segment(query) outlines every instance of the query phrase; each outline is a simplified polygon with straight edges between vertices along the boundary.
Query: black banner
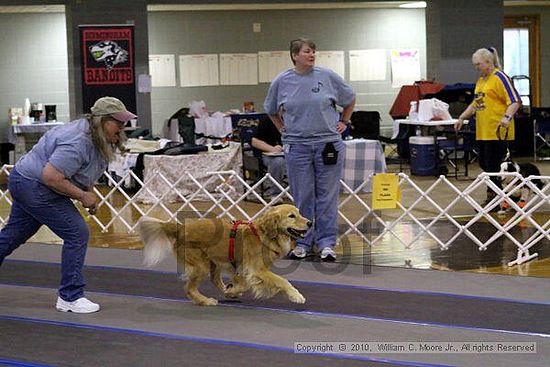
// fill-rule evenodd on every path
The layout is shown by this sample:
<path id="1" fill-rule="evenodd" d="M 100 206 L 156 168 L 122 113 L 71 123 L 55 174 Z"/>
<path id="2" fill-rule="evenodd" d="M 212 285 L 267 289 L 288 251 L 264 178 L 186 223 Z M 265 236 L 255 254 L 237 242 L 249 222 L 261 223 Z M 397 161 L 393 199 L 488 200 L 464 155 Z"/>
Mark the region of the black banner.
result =
<path id="1" fill-rule="evenodd" d="M 88 25 L 80 27 L 80 35 L 82 51 L 82 82 L 83 112 L 88 112 L 98 98 L 106 96 L 116 97 L 122 101 L 129 111 L 136 113 L 136 98 L 134 52 L 134 27 L 130 25 Z"/>

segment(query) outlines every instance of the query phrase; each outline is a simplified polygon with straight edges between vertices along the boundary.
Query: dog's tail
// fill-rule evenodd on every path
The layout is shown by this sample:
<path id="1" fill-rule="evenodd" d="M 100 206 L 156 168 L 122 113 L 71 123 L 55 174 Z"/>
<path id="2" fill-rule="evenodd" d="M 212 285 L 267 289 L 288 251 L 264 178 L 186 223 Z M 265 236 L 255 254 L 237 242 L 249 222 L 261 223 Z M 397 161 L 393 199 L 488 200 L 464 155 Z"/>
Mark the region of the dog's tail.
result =
<path id="1" fill-rule="evenodd" d="M 144 258 L 143 263 L 147 266 L 153 266 L 157 264 L 161 261 L 173 251 L 173 246 L 177 238 L 177 224 L 173 222 L 166 222 L 153 218 L 147 217 L 143 217 L 138 224 L 138 228 L 141 240 L 144 244 Z"/>

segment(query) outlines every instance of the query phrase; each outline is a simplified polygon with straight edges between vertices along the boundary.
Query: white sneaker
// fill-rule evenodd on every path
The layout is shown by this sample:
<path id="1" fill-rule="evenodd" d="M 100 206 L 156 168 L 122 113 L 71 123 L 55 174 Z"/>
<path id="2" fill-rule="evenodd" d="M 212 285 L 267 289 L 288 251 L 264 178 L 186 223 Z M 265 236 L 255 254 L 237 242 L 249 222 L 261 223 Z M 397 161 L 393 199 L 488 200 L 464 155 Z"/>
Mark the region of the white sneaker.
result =
<path id="1" fill-rule="evenodd" d="M 63 312 L 84 313 L 91 313 L 96 312 L 100 310 L 99 304 L 94 303 L 84 297 L 78 299 L 74 301 L 70 302 L 65 301 L 58 296 L 56 304 L 56 309 Z"/>
<path id="2" fill-rule="evenodd" d="M 298 246 L 296 246 L 293 250 L 289 252 L 288 257 L 291 259 L 299 260 L 304 259 L 307 255 L 307 251 L 304 247 Z"/>
<path id="3" fill-rule="evenodd" d="M 331 247 L 324 247 L 321 252 L 320 257 L 322 261 L 335 261 L 336 259 L 336 255 L 334 251 Z"/>

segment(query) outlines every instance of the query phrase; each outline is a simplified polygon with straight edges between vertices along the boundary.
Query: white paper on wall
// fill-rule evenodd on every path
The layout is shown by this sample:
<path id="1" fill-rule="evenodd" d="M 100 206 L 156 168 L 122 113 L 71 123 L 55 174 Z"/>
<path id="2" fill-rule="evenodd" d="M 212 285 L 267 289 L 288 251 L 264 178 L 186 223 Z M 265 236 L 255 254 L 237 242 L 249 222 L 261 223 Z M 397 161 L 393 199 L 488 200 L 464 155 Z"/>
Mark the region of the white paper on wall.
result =
<path id="1" fill-rule="evenodd" d="M 149 67 L 151 78 L 151 82 L 153 87 L 176 87 L 175 60 L 174 55 L 170 54 L 157 54 L 155 55 L 149 55 Z"/>
<path id="2" fill-rule="evenodd" d="M 415 81 L 420 80 L 421 76 L 419 56 L 419 49 L 395 49 L 391 51 L 392 82 L 392 87 L 401 87 L 402 85 L 413 84 Z"/>
<path id="3" fill-rule="evenodd" d="M 318 66 L 331 69 L 341 76 L 341 77 L 345 79 L 345 72 L 344 51 L 316 51 L 316 60 L 315 64 Z"/>
<path id="4" fill-rule="evenodd" d="M 218 58 L 218 54 L 197 54 L 193 55 L 180 55 L 179 58 L 180 84 L 181 87 L 209 86 L 215 86 L 219 85 Z"/>
<path id="5" fill-rule="evenodd" d="M 281 72 L 293 67 L 293 65 L 288 51 L 269 51 L 267 52 L 258 52 L 259 81 L 261 83 L 269 83 Z"/>
<path id="6" fill-rule="evenodd" d="M 350 64 L 350 81 L 365 81 L 386 80 L 386 66 L 387 64 L 386 49 L 369 49 L 367 50 L 349 50 Z"/>
<path id="7" fill-rule="evenodd" d="M 138 92 L 141 93 L 151 93 L 152 91 L 152 79 L 151 75 L 145 74 L 140 74 L 138 77 Z"/>
<path id="8" fill-rule="evenodd" d="M 233 54 L 220 54 L 220 85 L 254 85 L 258 84 L 258 54 L 254 53 L 237 53 Z"/>

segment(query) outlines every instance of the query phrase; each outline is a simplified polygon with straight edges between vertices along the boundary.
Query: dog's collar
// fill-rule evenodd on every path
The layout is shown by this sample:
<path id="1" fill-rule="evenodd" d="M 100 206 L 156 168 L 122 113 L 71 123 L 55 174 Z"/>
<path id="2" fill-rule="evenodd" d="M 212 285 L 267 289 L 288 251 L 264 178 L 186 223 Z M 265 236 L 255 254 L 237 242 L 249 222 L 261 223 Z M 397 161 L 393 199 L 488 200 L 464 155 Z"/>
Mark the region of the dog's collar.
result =
<path id="1" fill-rule="evenodd" d="M 229 261 L 236 269 L 235 252 L 235 239 L 237 234 L 237 230 L 240 225 L 247 225 L 255 236 L 260 240 L 258 232 L 255 226 L 252 222 L 238 220 L 233 222 L 232 227 L 230 231 L 229 239 L 228 256 Z"/>

